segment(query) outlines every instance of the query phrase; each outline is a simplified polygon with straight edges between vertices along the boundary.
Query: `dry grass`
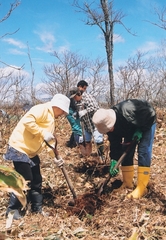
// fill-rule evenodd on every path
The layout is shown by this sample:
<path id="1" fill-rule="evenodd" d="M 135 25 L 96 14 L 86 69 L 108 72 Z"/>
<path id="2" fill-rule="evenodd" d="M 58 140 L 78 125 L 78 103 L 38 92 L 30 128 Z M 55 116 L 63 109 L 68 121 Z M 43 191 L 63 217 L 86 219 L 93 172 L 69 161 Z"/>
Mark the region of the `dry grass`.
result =
<path id="1" fill-rule="evenodd" d="M 121 179 L 121 173 L 115 178 L 111 179 L 106 189 L 100 198 L 102 203 L 98 209 L 97 206 L 93 216 L 87 212 L 83 217 L 71 214 L 68 207 L 68 202 L 72 199 L 72 195 L 67 185 L 64 177 L 61 171 L 55 167 L 51 159 L 45 150 L 40 154 L 41 160 L 41 167 L 43 178 L 43 192 L 44 198 L 43 209 L 47 216 L 37 215 L 32 215 L 28 210 L 25 217 L 18 221 L 14 221 L 11 232 L 6 233 L 5 228 L 6 221 L 5 216 L 6 208 L 8 204 L 9 197 L 8 193 L 0 192 L 0 239 L 24 239 L 45 240 L 58 239 L 62 240 L 66 239 L 99 240 L 127 240 L 133 233 L 137 233 L 137 239 L 156 240 L 162 240 L 166 239 L 166 161 L 166 144 L 165 140 L 166 138 L 165 113 L 161 112 L 158 115 L 158 124 L 155 139 L 153 153 L 153 157 L 151 169 L 151 176 L 147 195 L 139 200 L 133 200 L 125 199 L 128 191 L 124 190 L 120 192 L 113 192 L 114 183 Z M 107 166 L 104 168 L 99 164 L 98 157 L 90 157 L 87 159 L 79 157 L 79 150 L 76 148 L 71 149 L 65 147 L 65 142 L 69 139 L 70 133 L 70 127 L 66 120 L 62 120 L 58 124 L 57 131 L 58 145 L 58 149 L 65 161 L 65 166 L 72 182 L 76 193 L 79 196 L 88 192 L 94 192 L 105 177 L 107 173 Z M 12 164 L 3 161 L 2 156 L 6 146 L 4 144 L 1 148 L 0 164 L 7 165 Z M 108 154 L 107 149 L 108 142 L 105 138 L 106 153 Z M 95 152 L 95 148 L 93 145 L 93 152 Z M 135 183 L 136 181 L 136 171 L 135 173 Z M 106 164 L 109 164 L 109 158 Z M 135 170 L 137 169 L 137 165 L 135 165 Z M 135 163 L 137 164 L 136 158 Z"/>

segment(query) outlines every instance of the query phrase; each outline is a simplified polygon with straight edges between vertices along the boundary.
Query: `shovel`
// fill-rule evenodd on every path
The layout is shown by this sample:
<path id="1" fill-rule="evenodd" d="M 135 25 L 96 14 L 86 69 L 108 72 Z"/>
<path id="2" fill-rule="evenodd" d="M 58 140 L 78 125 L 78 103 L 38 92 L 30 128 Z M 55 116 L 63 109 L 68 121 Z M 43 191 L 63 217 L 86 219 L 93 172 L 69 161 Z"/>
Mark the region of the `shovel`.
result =
<path id="1" fill-rule="evenodd" d="M 133 147 L 136 145 L 137 141 L 137 139 L 136 139 L 132 140 L 132 141 L 124 152 L 119 159 L 114 167 L 113 171 L 114 170 L 117 169 L 122 162 L 125 157 L 132 148 Z M 112 177 L 110 174 L 109 175 L 101 184 L 97 192 L 97 196 L 100 196 L 106 186 Z"/>
<path id="2" fill-rule="evenodd" d="M 82 143 L 79 143 L 79 146 L 81 154 L 86 157 L 90 156 L 92 151 L 92 143 L 90 142 L 86 142 L 85 132 L 85 128 L 84 123 L 81 117 L 80 119 L 80 123 L 82 131 L 83 141 Z M 84 106 L 80 103 L 79 105 L 77 102 L 77 111 L 85 109 L 84 108 Z"/>
<path id="3" fill-rule="evenodd" d="M 92 143 L 90 142 L 86 142 L 85 134 L 85 130 L 84 123 L 82 120 L 83 119 L 80 119 L 80 123 L 82 130 L 83 142 L 79 144 L 80 151 L 82 155 L 87 157 L 90 156 L 90 155 L 92 151 Z"/>
<path id="4" fill-rule="evenodd" d="M 62 166 L 60 167 L 65 178 L 70 190 L 72 194 L 74 199 L 78 198 L 77 197 L 73 187 L 70 180 L 67 172 L 64 166 Z M 48 142 L 44 140 L 47 146 L 52 149 L 54 153 L 56 158 L 58 157 L 58 152 L 56 148 L 57 144 L 57 140 L 56 139 L 55 146 L 56 147 L 52 147 Z"/>
<path id="5" fill-rule="evenodd" d="M 81 125 L 83 134 L 83 143 L 80 143 L 79 146 L 81 154 L 86 157 L 90 156 L 92 151 L 92 143 L 90 142 L 86 142 L 85 137 L 84 123 L 82 121 Z"/>

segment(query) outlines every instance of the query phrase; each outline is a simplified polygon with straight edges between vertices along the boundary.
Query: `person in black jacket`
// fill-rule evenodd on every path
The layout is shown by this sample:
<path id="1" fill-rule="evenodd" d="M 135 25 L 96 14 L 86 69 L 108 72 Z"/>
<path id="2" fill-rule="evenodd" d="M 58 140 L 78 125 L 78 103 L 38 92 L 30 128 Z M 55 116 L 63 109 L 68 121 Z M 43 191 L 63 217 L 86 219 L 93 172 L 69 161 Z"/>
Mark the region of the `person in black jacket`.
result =
<path id="1" fill-rule="evenodd" d="M 149 182 L 150 174 L 150 169 L 152 153 L 152 148 L 154 137 L 156 125 L 156 113 L 153 107 L 148 102 L 144 100 L 134 99 L 129 99 L 124 101 L 117 104 L 110 109 L 100 109 L 94 114 L 93 118 L 93 122 L 97 128 L 100 133 L 107 133 L 110 144 L 110 172 L 111 176 L 115 176 L 120 171 L 113 169 L 121 155 L 124 150 L 131 141 L 137 136 L 138 150 L 138 165 L 137 186 L 134 191 L 127 195 L 128 198 L 133 198 L 137 199 L 142 197 L 147 191 L 147 186 Z M 128 155 L 124 159 L 121 167 L 123 178 L 123 183 L 121 188 L 133 188 L 133 182 L 134 172 L 133 159 L 136 147 L 136 146 L 132 149 Z"/>

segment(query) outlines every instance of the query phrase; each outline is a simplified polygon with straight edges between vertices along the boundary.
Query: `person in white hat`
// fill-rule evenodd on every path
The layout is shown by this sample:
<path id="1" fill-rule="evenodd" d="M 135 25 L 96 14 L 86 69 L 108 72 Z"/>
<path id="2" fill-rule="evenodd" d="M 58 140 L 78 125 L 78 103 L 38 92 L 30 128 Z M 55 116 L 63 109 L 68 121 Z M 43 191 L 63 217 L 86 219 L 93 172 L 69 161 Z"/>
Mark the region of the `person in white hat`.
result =
<path id="1" fill-rule="evenodd" d="M 55 129 L 55 119 L 64 114 L 66 115 L 69 113 L 69 109 L 70 99 L 62 94 L 56 94 L 51 101 L 33 106 L 21 119 L 13 131 L 9 139 L 8 147 L 7 151 L 3 156 L 5 160 L 12 160 L 14 165 L 15 170 L 23 176 L 29 183 L 28 185 L 30 189 L 28 193 L 30 199 L 32 212 L 38 213 L 42 213 L 42 195 L 41 191 L 42 185 L 42 177 L 40 171 L 40 160 L 38 155 L 46 145 L 44 141 L 49 142 L 55 139 L 53 134 Z M 13 192 L 11 194 L 6 214 L 7 217 L 9 212 L 15 210 L 14 219 L 18 219 L 22 217 L 20 209 L 22 208 L 21 204 Z M 58 159 L 54 158 L 55 163 L 58 167 L 62 166 L 64 162 L 62 158 Z"/>
<path id="2" fill-rule="evenodd" d="M 99 109 L 94 115 L 92 120 L 94 124 L 100 133 L 107 133 L 110 144 L 110 172 L 111 176 L 115 176 L 120 170 L 113 170 L 124 149 L 133 139 L 137 138 L 138 148 L 138 163 L 137 186 L 133 192 L 127 195 L 128 198 L 132 198 L 137 199 L 142 197 L 147 191 L 147 186 L 149 181 L 150 175 L 150 169 L 152 152 L 152 148 L 154 137 L 156 125 L 156 115 L 155 111 L 151 105 L 147 101 L 143 100 L 135 99 L 128 99 L 112 107 L 112 109 Z M 133 188 L 133 178 L 134 174 L 133 159 L 136 147 L 136 143 L 134 147 L 130 152 L 125 158 L 122 163 L 121 167 L 123 178 L 123 183 L 120 189 L 127 188 Z M 124 138 L 123 144 L 121 143 Z"/>

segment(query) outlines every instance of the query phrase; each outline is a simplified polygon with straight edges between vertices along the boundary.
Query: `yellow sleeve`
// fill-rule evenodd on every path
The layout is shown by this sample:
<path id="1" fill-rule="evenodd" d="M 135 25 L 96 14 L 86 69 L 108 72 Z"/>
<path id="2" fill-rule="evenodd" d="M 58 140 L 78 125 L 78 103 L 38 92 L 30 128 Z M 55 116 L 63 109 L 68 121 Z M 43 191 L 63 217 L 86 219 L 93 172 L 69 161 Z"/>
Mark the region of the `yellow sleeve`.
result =
<path id="1" fill-rule="evenodd" d="M 27 131 L 31 132 L 31 134 L 35 135 L 39 135 L 43 136 L 43 131 L 42 126 L 47 122 L 48 110 L 47 108 L 43 108 L 42 103 L 31 108 L 24 116 L 22 120 L 23 124 Z"/>

